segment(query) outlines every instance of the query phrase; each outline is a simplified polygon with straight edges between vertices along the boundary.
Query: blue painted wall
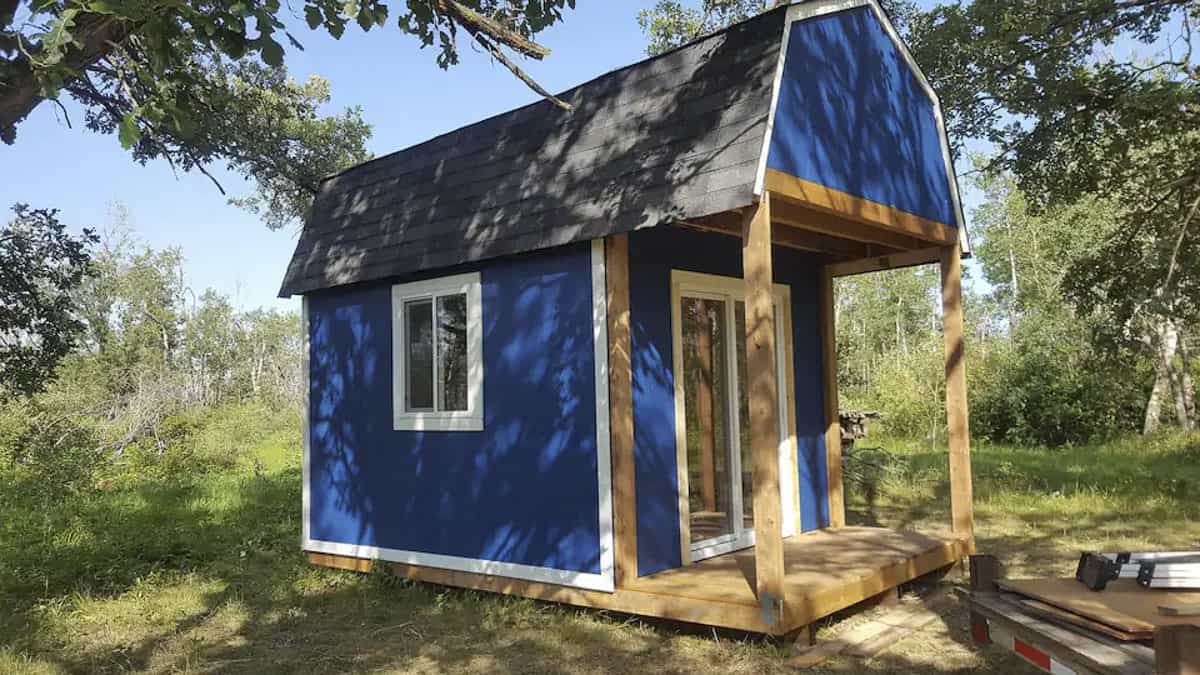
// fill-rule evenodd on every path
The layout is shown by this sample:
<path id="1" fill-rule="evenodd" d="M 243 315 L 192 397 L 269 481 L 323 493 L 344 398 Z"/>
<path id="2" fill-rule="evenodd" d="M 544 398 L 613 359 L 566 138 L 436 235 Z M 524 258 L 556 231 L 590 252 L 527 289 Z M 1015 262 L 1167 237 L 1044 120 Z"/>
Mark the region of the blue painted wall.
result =
<path id="1" fill-rule="evenodd" d="M 864 7 L 792 23 L 768 158 L 767 167 L 952 226 L 957 224 L 932 103 L 871 10 Z"/>
<path id="2" fill-rule="evenodd" d="M 484 430 L 480 432 L 398 432 L 392 430 L 392 340 L 390 283 L 333 290 L 309 295 L 311 354 L 311 537 L 319 540 L 502 561 L 599 574 L 599 528 L 590 249 L 587 243 L 440 272 L 420 278 L 477 270 L 481 272 L 484 376 Z"/>
<path id="3" fill-rule="evenodd" d="M 671 269 L 738 277 L 742 276 L 741 243 L 734 237 L 664 226 L 630 234 L 631 335 L 633 356 L 633 400 L 638 536 L 639 575 L 645 575 L 680 565 L 675 434 L 673 362 L 670 296 Z M 819 267 L 813 257 L 794 249 L 774 247 L 774 281 L 791 286 L 798 451 L 798 482 L 801 499 L 801 530 L 828 526 L 819 304 Z"/>

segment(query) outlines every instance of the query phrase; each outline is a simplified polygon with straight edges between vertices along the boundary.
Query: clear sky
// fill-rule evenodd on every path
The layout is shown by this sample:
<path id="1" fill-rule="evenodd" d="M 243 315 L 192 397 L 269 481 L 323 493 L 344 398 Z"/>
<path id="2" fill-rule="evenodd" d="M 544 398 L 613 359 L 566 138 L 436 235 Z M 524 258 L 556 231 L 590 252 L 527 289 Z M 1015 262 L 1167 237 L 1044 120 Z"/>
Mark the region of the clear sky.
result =
<path id="1" fill-rule="evenodd" d="M 229 205 L 207 178 L 198 173 L 175 175 L 164 161 L 136 165 L 113 136 L 96 135 L 83 128 L 81 111 L 68 103 L 73 128 L 67 128 L 55 106 L 43 104 L 19 127 L 17 144 L 0 148 L 0 207 L 23 201 L 35 207 L 56 207 L 71 228 L 99 227 L 110 221 L 110 204 L 120 201 L 127 207 L 138 235 L 153 248 L 180 246 L 184 254 L 186 281 L 198 294 L 208 287 L 230 295 L 240 307 L 298 307 L 298 300 L 280 301 L 276 297 L 298 230 L 270 231 L 253 215 Z M 377 155 L 397 150 L 430 137 L 532 101 L 537 97 L 503 68 L 472 48 L 463 48 L 460 64 L 444 72 L 434 64 L 435 50 L 421 50 L 416 39 L 401 33 L 392 25 L 363 34 L 352 22 L 340 41 L 309 29 L 298 15 L 288 25 L 306 48 L 301 52 L 289 47 L 286 63 L 297 80 L 316 73 L 330 80 L 333 98 L 329 112 L 358 104 L 374 130 L 368 148 Z M 644 38 L 635 20 L 638 10 L 652 4 L 651 0 L 579 0 L 577 9 L 566 14 L 565 21 L 538 35 L 538 41 L 553 50 L 545 62 L 523 61 L 522 66 L 552 92 L 561 90 L 645 57 Z M 216 169 L 214 173 L 232 195 L 247 193 L 249 188 L 237 177 Z"/>

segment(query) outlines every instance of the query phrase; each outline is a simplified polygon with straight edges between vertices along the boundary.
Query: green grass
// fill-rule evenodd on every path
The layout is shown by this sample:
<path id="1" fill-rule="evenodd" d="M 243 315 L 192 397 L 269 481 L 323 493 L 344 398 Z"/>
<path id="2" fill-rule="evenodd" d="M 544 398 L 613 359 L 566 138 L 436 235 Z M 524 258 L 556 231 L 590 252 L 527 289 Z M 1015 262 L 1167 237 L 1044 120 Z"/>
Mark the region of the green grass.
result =
<path id="1" fill-rule="evenodd" d="M 787 672 L 784 648 L 764 639 L 409 582 L 384 575 L 363 576 L 310 567 L 298 551 L 300 492 L 297 416 L 255 408 L 232 408 L 197 419 L 182 461 L 169 473 L 135 463 L 120 478 L 83 494 L 50 498 L 26 484 L 0 483 L 0 673 L 112 672 L 543 672 Z M 1200 440 L 1163 436 L 1060 451 L 977 444 L 975 459 L 979 549 L 1003 556 L 1017 573 L 1067 572 L 1078 548 L 1192 547 L 1200 537 Z M 850 520 L 894 526 L 941 527 L 947 518 L 944 450 L 900 441 L 871 441 L 894 452 L 850 488 Z M 838 672 L 1021 671 L 1011 658 L 993 650 L 980 652 L 969 643 L 962 607 L 872 661 L 834 660 L 827 669 Z M 864 619 L 855 615 L 823 627 L 826 637 L 846 630 Z"/>

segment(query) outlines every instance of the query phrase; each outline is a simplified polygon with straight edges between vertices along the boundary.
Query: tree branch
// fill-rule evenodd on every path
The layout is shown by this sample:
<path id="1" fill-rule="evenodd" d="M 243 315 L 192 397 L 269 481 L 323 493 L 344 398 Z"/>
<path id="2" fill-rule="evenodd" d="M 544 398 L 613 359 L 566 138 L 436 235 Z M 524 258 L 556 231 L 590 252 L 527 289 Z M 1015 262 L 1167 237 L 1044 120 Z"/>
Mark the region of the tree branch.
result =
<path id="1" fill-rule="evenodd" d="M 68 49 L 60 65 L 75 74 L 66 78 L 68 82 L 77 79 L 80 72 L 109 53 L 115 45 L 130 35 L 132 27 L 127 23 L 109 16 L 97 14 L 82 14 L 76 19 L 75 27 L 76 44 Z M 38 105 L 47 98 L 34 66 L 28 57 L 21 56 L 9 62 L 7 69 L 10 75 L 0 95 L 0 139 L 9 145 L 15 140 L 16 126 Z"/>

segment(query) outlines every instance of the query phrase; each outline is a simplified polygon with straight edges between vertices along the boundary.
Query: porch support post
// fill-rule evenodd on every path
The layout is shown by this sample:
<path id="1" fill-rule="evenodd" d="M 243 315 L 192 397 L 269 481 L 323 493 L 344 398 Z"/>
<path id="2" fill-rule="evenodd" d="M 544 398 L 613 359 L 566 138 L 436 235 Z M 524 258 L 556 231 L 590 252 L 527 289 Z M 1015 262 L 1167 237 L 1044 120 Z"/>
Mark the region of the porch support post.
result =
<path id="1" fill-rule="evenodd" d="M 784 568 L 779 470 L 779 427 L 772 261 L 770 193 L 764 192 L 759 203 L 746 213 L 743 223 L 743 265 L 745 285 L 747 370 L 746 375 L 752 460 L 756 587 L 763 620 L 768 626 L 778 625 L 782 621 Z"/>
<path id="2" fill-rule="evenodd" d="M 961 270 L 961 252 L 958 243 L 942 249 L 940 263 L 943 312 L 946 400 L 949 453 L 949 477 L 953 533 L 965 542 L 969 552 L 974 551 L 973 526 L 973 504 L 965 365 L 965 351 L 962 309 Z"/>
<path id="3" fill-rule="evenodd" d="M 829 266 L 822 268 L 821 289 L 821 301 L 822 369 L 824 409 L 826 426 L 825 437 L 829 526 L 834 528 L 845 527 L 844 493 L 840 420 L 837 375 L 838 368 L 836 346 L 836 310 L 832 276 Z"/>
<path id="4" fill-rule="evenodd" d="M 637 531 L 633 429 L 628 246 L 627 234 L 606 236 L 606 279 L 609 380 L 611 469 L 614 512 L 615 586 L 622 589 L 637 579 Z"/>

